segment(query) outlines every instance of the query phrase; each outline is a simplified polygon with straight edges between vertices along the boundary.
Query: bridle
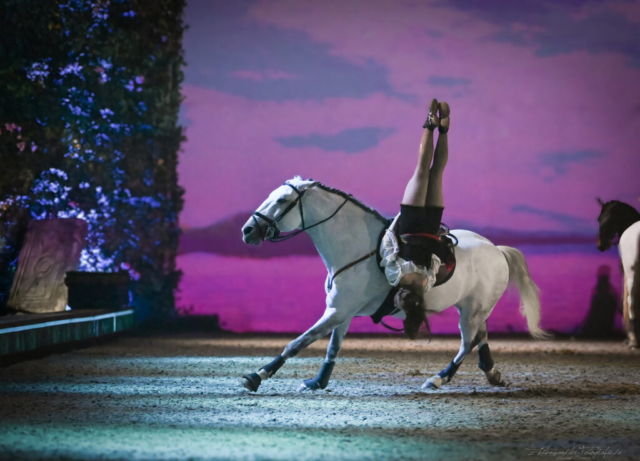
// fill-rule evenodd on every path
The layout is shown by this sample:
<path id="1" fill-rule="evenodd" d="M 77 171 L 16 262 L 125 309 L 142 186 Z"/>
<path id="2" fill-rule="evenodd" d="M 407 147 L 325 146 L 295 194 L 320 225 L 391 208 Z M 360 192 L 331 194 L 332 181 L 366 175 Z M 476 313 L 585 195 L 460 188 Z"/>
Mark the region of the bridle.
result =
<path id="1" fill-rule="evenodd" d="M 308 227 L 305 226 L 304 213 L 302 202 L 302 198 L 306 192 L 310 187 L 301 191 L 292 184 L 285 182 L 284 185 L 288 186 L 296 192 L 297 196 L 284 210 L 279 216 L 274 219 L 268 217 L 257 211 L 251 215 L 260 233 L 261 239 L 276 243 L 284 241 L 294 237 L 329 220 L 334 217 L 349 200 L 350 196 L 345 199 L 330 216 Z M 301 221 L 301 228 L 281 236 L 277 223 L 281 221 L 296 205 L 298 205 Z M 260 225 L 257 218 L 264 220 L 268 224 L 266 228 Z"/>
<path id="2" fill-rule="evenodd" d="M 347 195 L 343 201 L 330 216 L 317 222 L 307 228 L 304 219 L 304 214 L 302 202 L 302 197 L 310 187 L 301 191 L 292 184 L 285 182 L 284 185 L 288 186 L 294 190 L 297 194 L 296 199 L 290 203 L 278 217 L 274 219 L 268 217 L 257 211 L 251 215 L 260 233 L 262 239 L 276 243 L 284 241 L 294 237 L 306 231 L 326 222 L 334 217 L 353 196 Z M 283 219 L 296 205 L 298 205 L 301 219 L 301 228 L 280 237 L 280 231 L 276 224 Z M 331 290 L 335 277 L 346 270 L 368 259 L 377 253 L 377 249 L 374 250 L 341 268 L 333 273 L 329 278 L 327 288 Z M 262 219 L 268 223 L 266 230 L 260 225 L 257 218 Z"/>

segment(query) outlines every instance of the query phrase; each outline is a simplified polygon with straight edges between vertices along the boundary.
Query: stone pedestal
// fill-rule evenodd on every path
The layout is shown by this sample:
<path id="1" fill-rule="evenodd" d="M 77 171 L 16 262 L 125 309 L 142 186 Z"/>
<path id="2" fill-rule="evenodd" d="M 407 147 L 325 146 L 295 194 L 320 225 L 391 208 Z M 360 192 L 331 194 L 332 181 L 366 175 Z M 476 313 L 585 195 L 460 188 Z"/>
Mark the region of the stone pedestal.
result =
<path id="1" fill-rule="evenodd" d="M 77 270 L 81 253 L 88 231 L 88 226 L 86 222 L 79 219 L 69 219 L 33 220 L 29 225 L 24 244 L 19 256 L 17 272 L 13 281 L 8 304 L 9 308 L 17 311 L 33 313 L 42 313 L 64 311 L 67 304 L 68 293 L 64 281 L 66 272 Z"/>

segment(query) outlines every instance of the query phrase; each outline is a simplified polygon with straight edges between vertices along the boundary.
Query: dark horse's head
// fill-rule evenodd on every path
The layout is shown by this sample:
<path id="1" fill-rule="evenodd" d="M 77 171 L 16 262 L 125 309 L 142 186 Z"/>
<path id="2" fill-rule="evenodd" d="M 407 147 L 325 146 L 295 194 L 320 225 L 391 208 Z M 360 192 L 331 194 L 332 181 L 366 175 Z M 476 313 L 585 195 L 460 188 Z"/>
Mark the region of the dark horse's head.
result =
<path id="1" fill-rule="evenodd" d="M 598 198 L 598 202 L 601 206 L 601 212 L 598 218 L 599 228 L 598 248 L 601 252 L 608 250 L 613 245 L 618 243 L 613 240 L 620 237 L 629 226 L 640 220 L 640 213 L 631 206 L 625 203 L 615 200 L 604 203 Z"/>

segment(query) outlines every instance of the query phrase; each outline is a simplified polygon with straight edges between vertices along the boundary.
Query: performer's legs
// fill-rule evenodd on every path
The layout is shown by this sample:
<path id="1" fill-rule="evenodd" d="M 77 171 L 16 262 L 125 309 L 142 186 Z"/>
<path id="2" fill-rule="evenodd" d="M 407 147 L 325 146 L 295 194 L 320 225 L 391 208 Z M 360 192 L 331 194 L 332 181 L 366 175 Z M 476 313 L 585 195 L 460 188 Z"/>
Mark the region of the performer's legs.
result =
<path id="1" fill-rule="evenodd" d="M 426 123 L 420 146 L 418 164 L 414 173 L 407 185 L 405 191 L 401 204 L 421 207 L 425 206 L 425 197 L 427 194 L 430 172 L 430 167 L 433 156 L 433 129 L 438 126 L 437 113 L 438 103 L 436 99 L 433 99 L 429 109 L 429 117 Z"/>
<path id="2" fill-rule="evenodd" d="M 424 126 L 425 130 L 421 141 L 418 164 L 413 176 L 406 187 L 401 206 L 401 214 L 398 230 L 400 234 L 407 233 L 425 232 L 433 234 L 437 233 L 442 215 L 443 200 L 442 193 L 442 174 L 447 162 L 448 152 L 447 133 L 449 125 L 449 106 L 445 103 L 439 106 L 437 100 L 433 98 L 429 110 L 429 116 Z M 418 273 L 404 274 L 400 282 L 401 287 L 396 296 L 395 304 L 405 312 L 406 318 L 404 324 L 406 334 L 412 339 L 416 337 L 423 322 L 429 329 L 424 302 L 424 288 L 426 279 Z M 439 128 L 440 134 L 434 159 L 433 142 L 433 131 L 435 127 Z M 444 125 L 437 115 L 439 109 L 441 118 L 446 118 Z M 424 206 L 432 208 L 425 210 Z M 430 166 L 433 159 L 434 165 Z"/>
<path id="3" fill-rule="evenodd" d="M 449 118 L 450 110 L 446 101 L 439 104 L 440 131 L 431 168 L 429 174 L 428 185 L 425 206 L 444 207 L 443 194 L 443 172 L 447 163 L 448 157 L 448 140 Z"/>

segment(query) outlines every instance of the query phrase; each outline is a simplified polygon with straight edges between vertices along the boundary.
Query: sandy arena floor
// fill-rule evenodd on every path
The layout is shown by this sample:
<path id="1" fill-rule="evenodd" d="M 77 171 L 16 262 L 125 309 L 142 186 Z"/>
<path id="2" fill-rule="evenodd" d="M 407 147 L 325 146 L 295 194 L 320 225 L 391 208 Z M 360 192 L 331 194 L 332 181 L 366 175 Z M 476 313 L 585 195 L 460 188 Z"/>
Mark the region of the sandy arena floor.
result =
<path id="1" fill-rule="evenodd" d="M 640 458 L 640 353 L 628 350 L 618 342 L 494 340 L 491 345 L 496 365 L 512 384 L 506 388 L 491 387 L 478 369 L 476 352 L 464 362 L 452 383 L 437 391 L 422 392 L 419 385 L 450 362 L 458 348 L 458 339 L 443 339 L 410 341 L 400 337 L 347 337 L 328 389 L 312 393 L 296 393 L 301 379 L 314 376 L 319 369 L 327 342 L 323 340 L 289 362 L 254 395 L 239 386 L 240 375 L 256 370 L 280 352 L 290 337 L 223 336 L 215 338 L 184 336 L 123 338 L 107 344 L 0 369 L 0 459 L 264 459 L 311 460 L 456 459 L 597 459 L 618 460 Z"/>

